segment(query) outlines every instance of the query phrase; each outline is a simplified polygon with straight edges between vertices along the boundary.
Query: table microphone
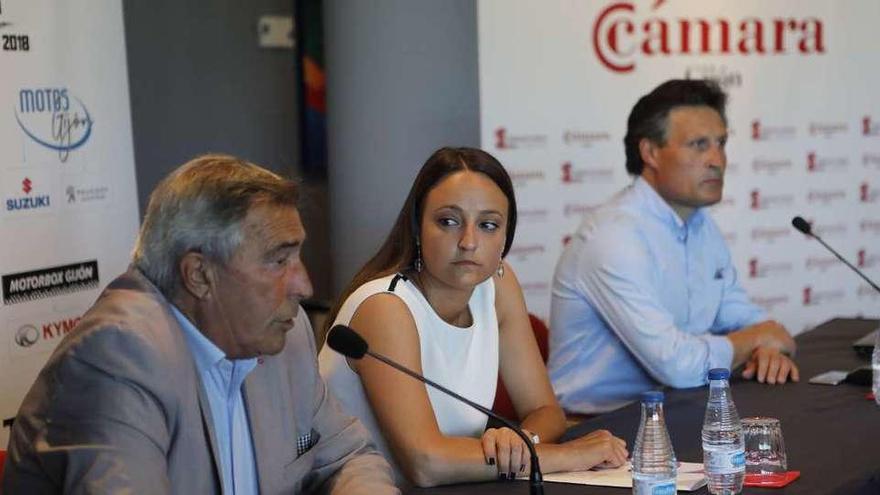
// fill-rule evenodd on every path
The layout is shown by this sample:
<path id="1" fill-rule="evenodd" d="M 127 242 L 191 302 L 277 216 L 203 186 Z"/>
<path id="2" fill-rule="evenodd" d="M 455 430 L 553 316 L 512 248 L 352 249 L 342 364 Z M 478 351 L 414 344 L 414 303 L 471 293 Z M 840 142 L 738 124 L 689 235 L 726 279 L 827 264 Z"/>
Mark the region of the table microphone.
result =
<path id="1" fill-rule="evenodd" d="M 837 258 L 854 271 L 874 289 L 880 293 L 880 287 L 872 281 L 860 270 L 845 259 L 822 239 L 819 236 L 812 232 L 812 227 L 806 220 L 799 216 L 795 216 L 792 220 L 792 224 L 797 230 L 810 237 L 814 238 L 818 241 L 829 251 L 837 257 Z"/>
<path id="2" fill-rule="evenodd" d="M 390 359 L 383 355 L 369 350 L 367 342 L 356 332 L 351 327 L 339 324 L 332 327 L 328 334 L 326 343 L 332 349 L 349 358 L 357 360 L 368 355 L 446 394 L 476 409 L 486 415 L 498 421 L 518 434 L 527 445 L 531 457 L 530 490 L 530 495 L 543 495 L 543 478 L 540 470 L 538 457 L 532 440 L 517 426 L 505 418 L 478 404 L 446 388 Z"/>

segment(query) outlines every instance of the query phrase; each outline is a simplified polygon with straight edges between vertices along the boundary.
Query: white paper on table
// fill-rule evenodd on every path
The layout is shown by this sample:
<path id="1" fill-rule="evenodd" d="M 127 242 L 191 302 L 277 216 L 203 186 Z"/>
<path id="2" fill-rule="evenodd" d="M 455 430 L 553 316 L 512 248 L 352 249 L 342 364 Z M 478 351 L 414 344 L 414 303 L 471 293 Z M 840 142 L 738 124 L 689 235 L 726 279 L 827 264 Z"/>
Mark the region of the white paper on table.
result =
<path id="1" fill-rule="evenodd" d="M 618 468 L 577 471 L 546 474 L 542 477 L 545 481 L 587 485 L 632 488 L 632 479 L 631 464 L 628 463 Z M 707 483 L 702 463 L 680 462 L 678 468 L 676 487 L 677 491 L 693 491 L 703 486 Z"/>

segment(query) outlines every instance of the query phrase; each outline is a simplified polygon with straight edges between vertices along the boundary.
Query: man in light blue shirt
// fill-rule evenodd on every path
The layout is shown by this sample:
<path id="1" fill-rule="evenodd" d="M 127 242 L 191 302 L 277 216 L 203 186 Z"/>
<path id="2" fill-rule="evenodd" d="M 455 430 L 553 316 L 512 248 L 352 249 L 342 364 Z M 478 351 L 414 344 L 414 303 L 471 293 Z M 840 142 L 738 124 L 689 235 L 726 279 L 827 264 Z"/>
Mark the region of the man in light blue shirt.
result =
<path id="1" fill-rule="evenodd" d="M 781 325 L 768 319 L 764 311 L 750 302 L 739 283 L 727 246 L 705 207 L 721 201 L 726 160 L 726 96 L 713 82 L 671 79 L 640 99 L 630 114 L 625 142 L 628 172 L 636 177 L 635 182 L 586 217 L 557 264 L 552 291 L 549 374 L 561 405 L 571 413 L 598 413 L 613 410 L 637 398 L 640 393 L 658 386 L 691 387 L 706 383 L 707 370 L 717 367 L 733 368 L 746 362 L 743 376 L 772 384 L 799 379 L 798 370 L 789 356 L 795 351 L 794 341 Z"/>

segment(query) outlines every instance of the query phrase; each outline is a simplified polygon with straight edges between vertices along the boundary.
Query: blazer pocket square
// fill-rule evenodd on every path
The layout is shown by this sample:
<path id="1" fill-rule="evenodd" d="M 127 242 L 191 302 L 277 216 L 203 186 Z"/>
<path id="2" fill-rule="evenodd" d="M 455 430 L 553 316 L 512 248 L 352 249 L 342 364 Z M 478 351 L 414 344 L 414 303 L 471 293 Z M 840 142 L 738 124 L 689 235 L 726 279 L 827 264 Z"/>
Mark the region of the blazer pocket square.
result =
<path id="1" fill-rule="evenodd" d="M 320 435 L 315 429 L 311 429 L 309 433 L 299 436 L 297 439 L 296 448 L 297 446 L 297 457 L 301 456 L 307 452 L 313 447 L 317 444 L 320 439 Z"/>

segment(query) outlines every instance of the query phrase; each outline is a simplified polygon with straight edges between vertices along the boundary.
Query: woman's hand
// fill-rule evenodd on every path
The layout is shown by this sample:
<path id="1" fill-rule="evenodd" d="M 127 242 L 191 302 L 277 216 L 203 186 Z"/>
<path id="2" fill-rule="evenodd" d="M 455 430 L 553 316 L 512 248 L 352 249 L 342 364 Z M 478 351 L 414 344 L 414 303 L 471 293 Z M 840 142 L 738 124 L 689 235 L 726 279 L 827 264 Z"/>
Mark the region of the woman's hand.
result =
<path id="1" fill-rule="evenodd" d="M 606 430 L 597 430 L 561 445 L 572 450 L 568 455 L 572 456 L 573 470 L 587 470 L 597 466 L 602 467 L 619 467 L 626 462 L 629 454 L 626 448 L 626 441 L 616 437 Z"/>
<path id="2" fill-rule="evenodd" d="M 481 441 L 484 454 L 487 464 L 497 466 L 498 479 L 515 479 L 517 475 L 525 472 L 530 463 L 530 457 L 528 448 L 520 437 L 511 428 L 488 428 L 482 436 Z"/>

